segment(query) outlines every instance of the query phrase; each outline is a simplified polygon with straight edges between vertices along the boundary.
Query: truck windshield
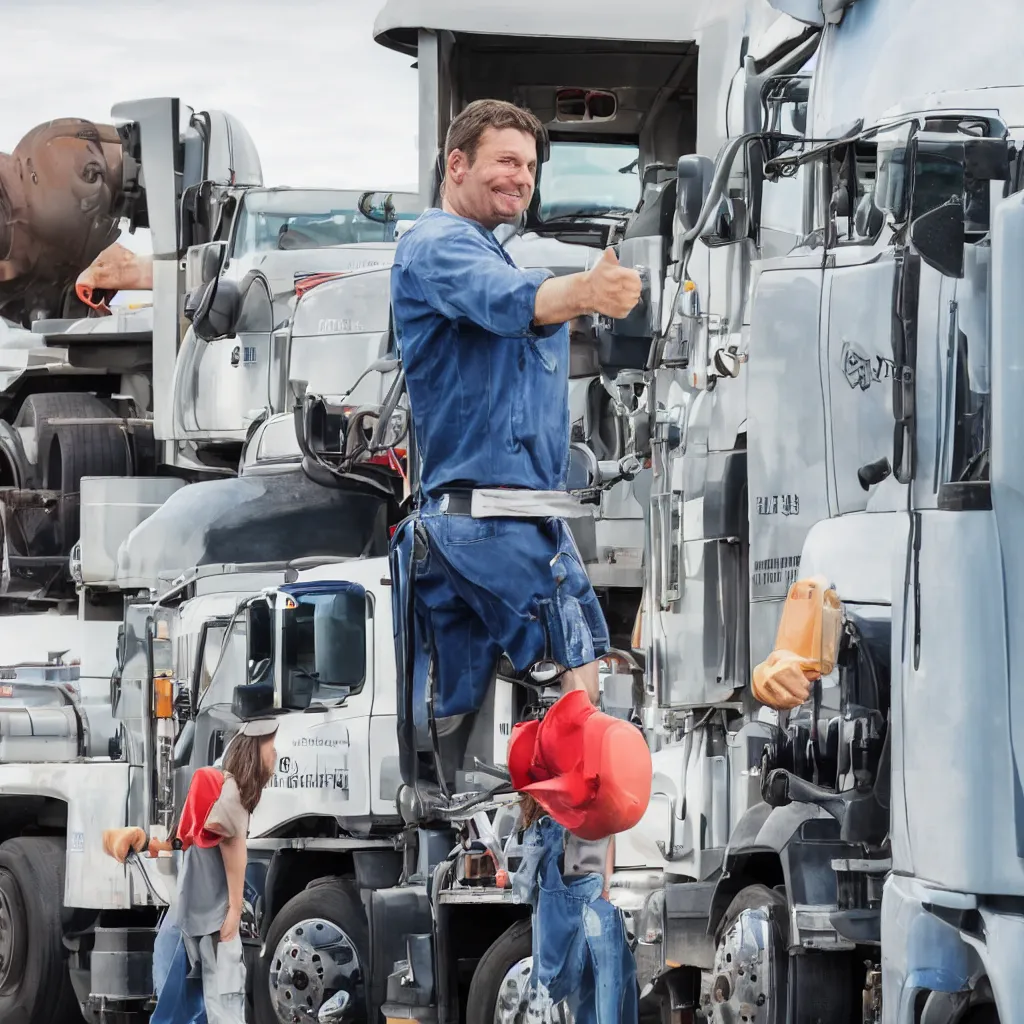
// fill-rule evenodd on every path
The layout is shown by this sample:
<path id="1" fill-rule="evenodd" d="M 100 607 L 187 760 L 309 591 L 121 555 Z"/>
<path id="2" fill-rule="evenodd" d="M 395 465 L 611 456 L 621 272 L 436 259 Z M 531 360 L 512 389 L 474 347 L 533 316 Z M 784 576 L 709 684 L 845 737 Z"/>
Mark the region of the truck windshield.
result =
<path id="1" fill-rule="evenodd" d="M 637 145 L 612 143 L 552 142 L 549 159 L 543 166 L 540 187 L 540 218 L 547 221 L 569 216 L 591 216 L 616 212 L 620 213 L 632 211 L 640 200 L 641 186 L 638 168 L 639 149 Z"/>
<path id="2" fill-rule="evenodd" d="M 362 588 L 353 587 L 329 592 L 297 593 L 288 596 L 284 613 L 283 634 L 283 670 L 286 707 L 307 706 L 310 702 L 338 699 L 359 692 L 364 684 L 366 669 L 366 597 Z"/>
<path id="3" fill-rule="evenodd" d="M 281 189 L 277 190 L 251 190 L 244 195 L 238 212 L 234 238 L 233 257 L 238 258 L 260 252 L 303 249 L 354 243 L 384 243 L 394 241 L 397 222 L 415 220 L 419 213 L 417 196 L 403 193 L 367 192 L 328 190 Z"/>

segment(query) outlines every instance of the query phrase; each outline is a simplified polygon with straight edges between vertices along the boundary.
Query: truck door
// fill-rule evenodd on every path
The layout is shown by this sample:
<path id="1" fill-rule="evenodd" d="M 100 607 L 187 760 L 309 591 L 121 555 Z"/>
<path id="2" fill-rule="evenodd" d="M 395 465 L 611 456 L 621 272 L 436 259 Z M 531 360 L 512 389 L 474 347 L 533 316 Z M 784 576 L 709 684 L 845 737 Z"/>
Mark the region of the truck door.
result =
<path id="1" fill-rule="evenodd" d="M 750 541 L 750 665 L 761 661 L 772 648 L 782 602 L 796 577 L 804 539 L 812 524 L 830 515 L 826 468 L 824 382 L 819 343 L 824 250 L 801 248 L 790 255 L 761 262 L 752 304 L 748 364 L 748 506 Z"/>
<path id="2" fill-rule="evenodd" d="M 370 813 L 370 774 L 379 779 L 379 766 L 370 767 L 370 712 L 373 701 L 373 601 L 360 583 L 340 580 L 322 580 L 282 585 L 275 601 L 275 670 L 279 707 L 294 714 L 281 715 L 276 740 L 278 763 L 251 821 L 250 835 L 264 835 L 287 822 L 303 816 L 352 817 Z M 394 738 L 394 719 L 389 720 L 389 733 Z"/>
<path id="3" fill-rule="evenodd" d="M 193 684 L 195 697 L 194 738 L 188 766 L 175 781 L 181 783 L 181 789 L 175 793 L 177 805 L 183 799 L 192 775 L 197 768 L 213 765 L 223 753 L 228 732 L 238 723 L 231 710 L 235 687 L 249 682 L 251 671 L 248 662 L 248 620 L 243 610 L 226 623 L 216 620 L 206 624 L 199 643 Z"/>
<path id="4" fill-rule="evenodd" d="M 830 497 L 834 515 L 864 510 L 889 472 L 884 463 L 893 458 L 893 325 L 898 294 L 897 287 L 904 264 L 904 249 L 892 243 L 892 231 L 887 228 L 883 197 L 875 195 L 880 160 L 886 165 L 895 149 L 876 137 L 836 149 L 822 159 L 820 166 L 829 200 L 826 230 L 828 257 L 824 284 L 822 330 L 828 334 L 823 369 L 826 408 L 825 425 Z M 885 507 L 894 508 L 898 489 Z M 903 152 L 905 140 L 896 148 Z"/>

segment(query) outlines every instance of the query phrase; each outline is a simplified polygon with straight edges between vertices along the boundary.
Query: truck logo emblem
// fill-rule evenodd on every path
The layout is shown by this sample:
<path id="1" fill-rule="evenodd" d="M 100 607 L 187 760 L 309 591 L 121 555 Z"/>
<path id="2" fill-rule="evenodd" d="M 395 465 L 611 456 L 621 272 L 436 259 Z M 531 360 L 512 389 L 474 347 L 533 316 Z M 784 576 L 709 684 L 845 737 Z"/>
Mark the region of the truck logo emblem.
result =
<path id="1" fill-rule="evenodd" d="M 891 380 L 895 377 L 895 362 L 876 354 L 873 358 L 868 356 L 854 343 L 845 340 L 841 352 L 842 371 L 851 389 L 868 390 L 871 384 Z"/>

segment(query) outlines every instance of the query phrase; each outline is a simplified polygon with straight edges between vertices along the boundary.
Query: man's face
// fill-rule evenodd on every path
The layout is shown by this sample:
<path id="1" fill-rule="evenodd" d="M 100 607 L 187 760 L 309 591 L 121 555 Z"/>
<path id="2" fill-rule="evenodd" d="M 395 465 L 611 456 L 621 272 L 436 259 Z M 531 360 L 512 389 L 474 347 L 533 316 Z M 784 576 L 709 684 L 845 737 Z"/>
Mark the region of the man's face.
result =
<path id="1" fill-rule="evenodd" d="M 465 153 L 457 149 L 449 155 L 445 186 L 445 198 L 456 213 L 474 220 L 491 230 L 500 224 L 515 222 L 528 207 L 533 194 L 537 162 L 537 143 L 532 135 L 513 128 L 498 130 L 488 127 L 480 138 L 474 160 L 471 165 Z"/>

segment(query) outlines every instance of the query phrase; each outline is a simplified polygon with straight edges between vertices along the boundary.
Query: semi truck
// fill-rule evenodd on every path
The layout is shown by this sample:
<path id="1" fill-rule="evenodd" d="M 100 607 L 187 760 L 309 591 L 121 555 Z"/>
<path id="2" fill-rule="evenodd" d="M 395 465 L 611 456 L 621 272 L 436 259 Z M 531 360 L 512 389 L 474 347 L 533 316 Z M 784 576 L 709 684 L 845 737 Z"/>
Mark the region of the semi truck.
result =
<path id="1" fill-rule="evenodd" d="M 655 773 L 649 814 L 621 843 L 612 899 L 631 904 L 643 1013 L 659 1019 L 961 1021 L 1017 1019 L 1012 963 L 1020 954 L 1015 826 L 1016 474 L 1007 444 L 1017 429 L 1011 334 L 1019 311 L 1012 281 L 1019 216 L 1019 105 L 1012 45 L 991 39 L 964 47 L 962 7 L 861 0 L 665 6 L 639 22 L 618 11 L 522 12 L 513 34 L 489 12 L 392 1 L 377 20 L 377 39 L 418 56 L 424 169 L 432 168 L 451 115 L 483 94 L 524 102 L 544 120 L 553 156 L 556 140 L 639 137 L 643 198 L 620 232 L 593 233 L 596 244 L 617 243 L 619 260 L 649 273 L 649 296 L 626 322 L 595 324 L 597 354 L 613 386 L 632 385 L 630 451 L 646 469 L 644 577 L 636 658 L 643 668 L 636 711 L 653 750 Z M 493 883 L 480 885 L 481 838 L 469 815 L 489 794 L 443 756 L 453 723 L 431 721 L 420 731 L 403 632 L 406 584 L 424 550 L 411 523 L 396 536 L 391 575 L 397 605 L 400 729 L 418 757 L 405 759 L 399 805 L 424 850 L 441 824 L 451 824 L 449 854 L 430 857 L 404 956 L 388 979 L 384 1015 L 402 1020 L 513 1019 L 524 1015 L 529 925 L 518 919 L 485 952 L 460 942 L 481 933 L 467 906 L 493 900 L 485 919 L 526 915 Z M 751 671 L 772 653 L 783 604 L 794 582 L 821 575 L 843 606 L 838 666 L 802 708 L 780 714 L 759 706 L 750 693 Z M 623 471 L 592 459 L 584 481 L 593 488 Z M 968 696 L 963 681 L 981 665 L 993 688 Z M 413 884 L 374 894 L 374 903 L 413 899 Z M 985 4 L 970 15 L 975 25 L 1000 15 Z M 553 158 L 537 176 L 541 208 Z M 657 80 L 645 109 L 642 71 Z M 589 229 L 583 215 L 561 230 Z M 613 58 L 633 47 L 636 65 Z"/>
<path id="2" fill-rule="evenodd" d="M 14 611 L 72 607 L 77 599 L 68 561 L 80 532 L 82 478 L 131 477 L 139 508 L 160 504 L 167 495 L 165 476 L 188 482 L 237 475 L 244 441 L 266 417 L 292 410 L 287 385 L 292 368 L 306 377 L 330 373 L 336 361 L 321 351 L 335 334 L 330 316 L 293 349 L 289 320 L 298 293 L 322 277 L 388 262 L 398 227 L 419 213 L 416 195 L 368 190 L 264 188 L 258 153 L 243 125 L 227 112 L 195 112 L 175 98 L 158 98 L 117 105 L 112 112 L 119 147 L 107 162 L 119 178 L 104 216 L 120 215 L 130 230 L 148 229 L 153 250 L 151 263 L 152 303 L 71 319 L 42 314 L 18 324 L 5 321 L 0 334 L 0 480 L 4 505 L 5 584 L 0 593 L 2 607 Z M 212 307 L 222 331 L 215 336 L 198 334 L 192 320 L 198 312 L 201 326 Z M 341 377 L 323 384 L 347 381 L 347 362 L 340 360 Z"/>
<path id="3" fill-rule="evenodd" d="M 5 351 L 12 357 L 5 385 L 3 541 L 0 797 L 3 802 L 8 953 L 0 1016 L 19 1014 L 29 1022 L 85 1016 L 91 1020 L 144 1019 L 153 994 L 148 965 L 156 920 L 173 883 L 173 866 L 155 862 L 147 874 L 110 864 L 98 844 L 103 829 L 141 819 L 168 826 L 152 809 L 169 798 L 156 784 L 174 730 L 155 719 L 153 654 L 142 651 L 137 688 L 121 693 L 130 635 L 144 646 L 146 617 L 137 605 L 157 591 L 163 574 L 237 554 L 217 544 L 226 513 L 243 501 L 250 520 L 240 525 L 253 559 L 277 557 L 273 530 L 286 510 L 301 506 L 307 518 L 292 518 L 288 560 L 311 553 L 385 550 L 386 540 L 374 511 L 359 520 L 359 501 L 322 490 L 299 471 L 282 476 L 296 450 L 291 393 L 273 390 L 296 374 L 318 387 L 339 390 L 377 356 L 381 327 L 342 320 L 321 295 L 309 303 L 319 314 L 295 320 L 295 307 L 315 286 L 360 268 L 388 265 L 400 225 L 416 215 L 417 197 L 392 191 L 263 189 L 257 156 L 243 127 L 227 114 L 191 114 L 179 129 L 180 103 L 167 98 L 116 108 L 126 173 L 148 169 L 129 213 L 132 227 L 149 227 L 154 247 L 153 304 L 74 321 L 37 318 L 27 328 L 4 322 Z M 171 558 L 154 557 L 147 536 L 117 564 L 122 541 L 174 496 L 186 519 L 162 515 L 154 526 Z M 224 330 L 208 342 L 194 331 L 213 306 Z M 194 414 L 219 402 L 223 422 L 205 422 Z M 211 486 L 199 501 L 184 492 L 201 479 Z M 356 386 L 349 397 L 366 404 L 376 392 Z M 167 521 L 178 521 L 177 547 L 168 546 Z M 339 536 L 334 528 L 352 514 L 358 520 Z"/>

